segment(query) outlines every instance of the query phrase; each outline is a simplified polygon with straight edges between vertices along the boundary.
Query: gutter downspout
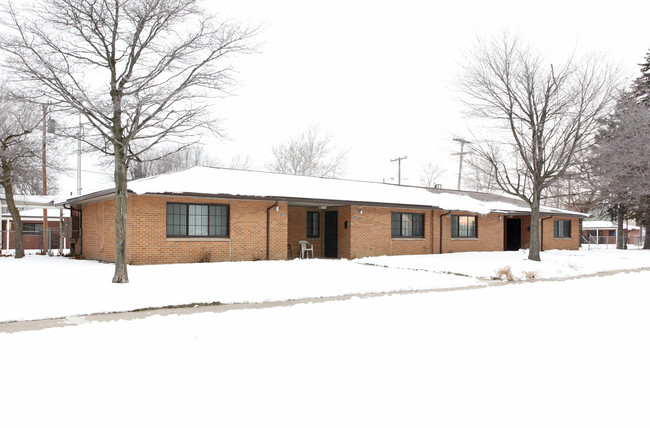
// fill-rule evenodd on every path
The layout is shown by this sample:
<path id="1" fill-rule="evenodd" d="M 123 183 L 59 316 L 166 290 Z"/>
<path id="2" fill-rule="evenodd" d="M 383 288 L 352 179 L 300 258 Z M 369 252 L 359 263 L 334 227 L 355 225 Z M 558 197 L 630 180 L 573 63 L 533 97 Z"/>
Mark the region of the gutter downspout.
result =
<path id="1" fill-rule="evenodd" d="M 431 211 L 431 225 L 430 229 L 431 235 L 430 241 L 431 247 L 431 254 L 434 254 L 434 219 L 435 211 L 433 208 Z"/>
<path id="2" fill-rule="evenodd" d="M 542 218 L 540 220 L 540 251 L 544 251 L 543 241 L 544 237 L 544 231 L 543 222 L 546 220 L 553 218 L 553 216 L 548 216 L 550 217 Z"/>
<path id="3" fill-rule="evenodd" d="M 266 260 L 270 260 L 270 210 L 275 207 L 279 207 L 277 199 L 276 202 L 272 205 L 267 208 L 266 213 Z"/>
<path id="4" fill-rule="evenodd" d="M 443 232 L 442 217 L 443 217 L 450 214 L 451 212 L 452 211 L 447 211 L 449 212 L 444 213 L 439 216 L 439 222 L 440 234 L 439 239 L 440 237 L 439 246 L 440 246 L 439 250 L 439 254 L 442 254 L 443 244 L 442 245 L 443 236 Z"/>

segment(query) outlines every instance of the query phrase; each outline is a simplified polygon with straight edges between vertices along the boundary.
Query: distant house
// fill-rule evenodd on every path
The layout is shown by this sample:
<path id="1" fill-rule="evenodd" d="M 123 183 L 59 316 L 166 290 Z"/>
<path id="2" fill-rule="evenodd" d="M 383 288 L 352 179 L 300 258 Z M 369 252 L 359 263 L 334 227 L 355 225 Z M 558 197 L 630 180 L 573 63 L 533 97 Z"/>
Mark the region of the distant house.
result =
<path id="1" fill-rule="evenodd" d="M 313 246 L 315 257 L 350 258 L 384 255 L 430 254 L 466 251 L 501 251 L 528 248 L 530 240 L 530 208 L 520 200 L 499 195 L 452 191 L 348 180 L 296 176 L 215 168 L 197 167 L 186 170 L 128 182 L 127 261 L 133 264 L 182 263 L 202 261 L 282 260 L 299 257 L 299 241 L 306 240 Z M 66 200 L 65 206 L 72 209 L 72 222 L 81 226 L 80 241 L 74 251 L 90 259 L 114 261 L 115 222 L 114 189 L 108 189 Z M 579 249 L 579 213 L 542 206 L 541 227 L 542 249 Z"/>
<path id="2" fill-rule="evenodd" d="M 593 220 L 584 220 L 582 227 L 582 234 L 584 241 L 590 244 L 611 245 L 616 245 L 617 229 L 617 224 L 611 221 Z M 630 242 L 636 245 L 640 245 L 640 229 L 638 226 L 626 224 L 624 228 L 625 238 L 626 242 Z"/>
<path id="3" fill-rule="evenodd" d="M 61 231 L 69 227 L 70 215 L 68 210 L 64 210 L 63 216 L 60 209 L 51 208 L 47 209 L 48 223 L 48 230 L 47 234 L 43 234 L 43 209 L 30 209 L 21 211 L 21 219 L 23 223 L 23 242 L 25 250 L 39 250 L 44 248 L 44 237 L 48 248 L 58 249 L 60 244 L 60 240 L 63 239 L 63 248 L 70 249 L 70 243 L 65 238 L 65 231 L 62 235 Z M 11 250 L 15 249 L 15 225 L 10 214 L 3 212 L 1 227 L 1 250 Z"/>

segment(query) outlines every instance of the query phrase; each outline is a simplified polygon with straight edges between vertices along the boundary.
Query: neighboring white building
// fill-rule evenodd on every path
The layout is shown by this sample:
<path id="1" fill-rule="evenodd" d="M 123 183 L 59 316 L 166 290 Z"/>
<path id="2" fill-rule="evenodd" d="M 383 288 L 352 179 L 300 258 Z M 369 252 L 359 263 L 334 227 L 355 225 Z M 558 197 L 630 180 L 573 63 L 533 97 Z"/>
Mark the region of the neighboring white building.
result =
<path id="1" fill-rule="evenodd" d="M 583 242 L 586 242 L 590 244 L 609 245 L 616 245 L 617 237 L 617 224 L 611 221 L 597 220 L 584 220 L 582 224 L 583 235 Z M 640 245 L 641 241 L 641 231 L 639 226 L 634 225 L 630 225 L 626 221 L 623 228 L 626 235 L 626 241 L 634 245 Z"/>

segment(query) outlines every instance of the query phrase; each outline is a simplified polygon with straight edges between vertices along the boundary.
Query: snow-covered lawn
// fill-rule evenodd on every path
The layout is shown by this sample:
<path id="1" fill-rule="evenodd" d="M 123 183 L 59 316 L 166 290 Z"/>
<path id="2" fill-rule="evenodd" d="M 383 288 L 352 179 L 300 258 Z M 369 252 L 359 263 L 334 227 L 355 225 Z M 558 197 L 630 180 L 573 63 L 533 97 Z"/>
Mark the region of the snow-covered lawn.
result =
<path id="1" fill-rule="evenodd" d="M 0 426 L 15 427 L 489 427 L 509 428 L 650 427 L 650 348 L 647 341 L 650 336 L 650 272 L 561 281 L 525 283 L 463 291 L 392 296 L 265 309 L 164 317 L 157 316 L 140 320 L 107 322 L 0 335 Z M 67 282 L 76 282 L 103 294 L 110 265 L 64 262 L 70 269 L 65 276 L 49 278 L 47 286 L 68 291 Z M 385 281 L 392 285 L 399 276 L 414 278 L 408 270 L 365 267 L 344 262 L 323 263 L 331 276 L 338 270 L 366 269 L 361 277 L 350 279 L 350 283 Z M 272 289 L 287 280 L 287 276 L 303 276 L 321 265 L 317 262 L 291 262 L 263 284 Z M 113 288 L 128 298 L 127 287 L 139 287 L 155 270 L 132 268 L 132 285 Z M 237 268 L 225 265 L 202 266 L 178 287 L 206 275 Z M 272 272 L 271 264 L 258 263 L 237 271 Z M 36 277 L 47 263 L 26 261 Z M 151 281 L 163 281 L 164 291 L 171 285 L 157 274 Z M 32 284 L 28 272 L 21 283 Z M 168 275 L 175 270 L 161 268 Z"/>
<path id="2" fill-rule="evenodd" d="M 439 255 L 378 257 L 354 260 L 310 260 L 133 266 L 129 267 L 130 284 L 126 285 L 111 284 L 114 265 L 94 261 L 72 260 L 66 258 L 31 255 L 19 260 L 6 257 L 0 257 L 0 321 L 27 320 L 188 304 L 262 302 L 363 293 L 480 286 L 508 266 L 515 278 L 531 276 L 538 278 L 561 278 L 617 269 L 650 267 L 650 253 L 646 251 L 619 251 L 610 249 L 587 251 L 549 251 L 542 253 L 542 263 L 529 262 L 525 252 L 460 253 Z"/>
<path id="3" fill-rule="evenodd" d="M 529 276 L 540 279 L 566 278 L 602 272 L 650 267 L 650 252 L 641 250 L 618 250 L 610 248 L 574 251 L 553 250 L 541 252 L 542 263 L 527 260 L 528 251 L 507 252 L 456 253 L 437 255 L 374 257 L 355 260 L 360 263 L 369 263 L 394 268 L 422 270 L 432 272 L 447 272 L 479 278 L 488 278 L 498 276 L 498 271 L 508 267 L 515 279 L 525 279 Z"/>

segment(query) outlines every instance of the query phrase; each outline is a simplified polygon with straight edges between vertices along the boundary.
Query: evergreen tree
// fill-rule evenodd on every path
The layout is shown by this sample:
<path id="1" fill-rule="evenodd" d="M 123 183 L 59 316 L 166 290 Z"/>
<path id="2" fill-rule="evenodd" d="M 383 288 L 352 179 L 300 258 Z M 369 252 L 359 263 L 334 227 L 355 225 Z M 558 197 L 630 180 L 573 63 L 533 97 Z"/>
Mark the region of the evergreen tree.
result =
<path id="1" fill-rule="evenodd" d="M 632 91 L 636 97 L 637 102 L 639 102 L 650 108 L 650 49 L 646 55 L 644 63 L 640 64 L 641 76 L 635 79 L 632 87 Z"/>
<path id="2" fill-rule="evenodd" d="M 636 218 L 647 226 L 650 222 L 650 168 L 648 167 L 650 158 L 650 108 L 638 100 L 637 92 L 623 93 L 617 103 L 615 113 L 606 120 L 596 136 L 592 160 L 596 177 L 595 184 L 599 190 L 601 206 L 609 212 L 619 222 L 619 238 L 623 236 L 622 232 L 623 218 Z M 650 243 L 646 236 L 645 248 L 650 248 Z M 617 248 L 623 248 L 624 242 L 617 242 Z"/>

